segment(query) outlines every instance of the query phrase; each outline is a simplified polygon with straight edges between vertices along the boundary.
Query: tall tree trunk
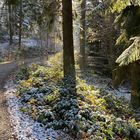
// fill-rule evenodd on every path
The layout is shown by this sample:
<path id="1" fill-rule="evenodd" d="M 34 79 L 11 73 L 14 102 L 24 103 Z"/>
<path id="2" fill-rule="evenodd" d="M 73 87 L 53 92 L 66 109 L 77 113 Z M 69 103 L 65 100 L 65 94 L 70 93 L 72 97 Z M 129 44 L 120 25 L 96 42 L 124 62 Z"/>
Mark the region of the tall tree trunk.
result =
<path id="1" fill-rule="evenodd" d="M 73 21 L 72 14 L 72 0 L 62 0 L 62 4 L 63 6 L 62 10 L 63 18 L 63 59 L 64 65 L 63 63 L 64 73 L 64 77 L 69 77 L 69 76 L 75 79 L 75 68 L 74 55 L 73 38 L 73 23 L 72 19 Z"/>
<path id="2" fill-rule="evenodd" d="M 19 50 L 21 48 L 21 44 L 22 34 L 22 0 L 20 0 L 20 5 L 19 18 L 20 18 L 19 23 Z"/>
<path id="3" fill-rule="evenodd" d="M 135 62 L 135 63 L 131 65 L 131 73 L 132 87 L 131 99 L 131 103 L 134 108 L 136 108 L 140 107 L 140 62 Z"/>
<path id="4" fill-rule="evenodd" d="M 12 27 L 13 23 L 12 14 L 12 5 L 10 4 L 8 5 L 9 19 L 9 37 L 10 37 L 9 41 L 9 45 L 12 45 L 13 43 L 13 31 Z"/>
<path id="5" fill-rule="evenodd" d="M 85 62 L 86 64 L 85 59 L 85 47 L 86 43 L 85 45 L 86 41 L 86 0 L 82 0 L 81 7 L 81 21 L 80 36 L 80 68 L 83 69 L 85 68 Z"/>

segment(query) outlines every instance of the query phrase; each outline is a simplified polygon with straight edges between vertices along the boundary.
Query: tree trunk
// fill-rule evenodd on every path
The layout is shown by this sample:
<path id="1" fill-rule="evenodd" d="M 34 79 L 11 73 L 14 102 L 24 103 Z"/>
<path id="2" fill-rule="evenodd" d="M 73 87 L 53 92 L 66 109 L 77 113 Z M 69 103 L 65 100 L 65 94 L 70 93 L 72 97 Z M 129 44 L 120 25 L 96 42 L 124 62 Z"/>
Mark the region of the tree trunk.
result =
<path id="1" fill-rule="evenodd" d="M 21 44 L 22 34 L 22 0 L 20 0 L 20 9 L 19 14 L 20 18 L 19 23 L 19 50 L 21 48 Z"/>
<path id="2" fill-rule="evenodd" d="M 9 41 L 9 45 L 12 45 L 13 43 L 13 31 L 12 26 L 13 22 L 12 15 L 12 5 L 10 4 L 8 5 L 9 19 L 9 34 L 10 38 Z"/>
<path id="3" fill-rule="evenodd" d="M 81 7 L 81 21 L 80 36 L 80 68 L 83 69 L 85 68 L 85 47 L 86 43 L 85 45 L 86 41 L 86 0 L 82 0 Z"/>
<path id="4" fill-rule="evenodd" d="M 62 10 L 63 18 L 63 59 L 64 65 L 63 63 L 64 73 L 64 77 L 69 77 L 69 76 L 75 79 L 75 68 L 74 55 L 73 38 L 73 29 L 72 12 L 72 0 L 62 0 L 62 4 L 63 6 Z"/>
<path id="5" fill-rule="evenodd" d="M 131 65 L 131 73 L 132 87 L 131 99 L 131 103 L 134 108 L 136 108 L 140 107 L 140 62 L 135 62 L 135 63 Z"/>

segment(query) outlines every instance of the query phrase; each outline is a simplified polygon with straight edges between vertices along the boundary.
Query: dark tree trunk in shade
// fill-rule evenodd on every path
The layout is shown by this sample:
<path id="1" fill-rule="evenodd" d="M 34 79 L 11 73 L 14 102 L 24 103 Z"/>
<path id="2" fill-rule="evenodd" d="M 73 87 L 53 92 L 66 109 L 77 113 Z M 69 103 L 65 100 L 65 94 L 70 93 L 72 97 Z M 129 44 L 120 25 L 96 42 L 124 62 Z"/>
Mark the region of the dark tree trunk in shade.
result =
<path id="1" fill-rule="evenodd" d="M 131 103 L 134 108 L 136 108 L 140 107 L 140 62 L 136 62 L 133 64 L 131 64 L 131 73 L 132 87 L 131 99 Z"/>
<path id="2" fill-rule="evenodd" d="M 86 64 L 85 59 L 85 49 L 86 35 L 86 0 L 82 0 L 81 7 L 81 22 L 80 37 L 80 68 L 83 69 L 85 68 L 85 62 Z"/>
<path id="3" fill-rule="evenodd" d="M 64 62 L 63 66 L 64 70 L 64 77 L 68 77 L 70 76 L 75 79 L 75 68 L 74 55 L 73 38 L 73 29 L 72 8 L 72 0 L 62 0 L 62 4 L 63 6 L 62 10 L 63 18 L 63 60 L 64 58 L 63 62 Z"/>

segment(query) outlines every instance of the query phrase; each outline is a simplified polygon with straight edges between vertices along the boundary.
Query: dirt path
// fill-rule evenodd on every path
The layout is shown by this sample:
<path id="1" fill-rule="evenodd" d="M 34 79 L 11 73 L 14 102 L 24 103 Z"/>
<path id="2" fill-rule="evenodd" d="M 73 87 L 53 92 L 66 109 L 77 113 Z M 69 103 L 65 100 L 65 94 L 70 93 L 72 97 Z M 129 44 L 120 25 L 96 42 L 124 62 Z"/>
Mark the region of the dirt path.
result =
<path id="1" fill-rule="evenodd" d="M 19 65 L 20 63 L 21 65 L 21 61 L 17 62 L 11 62 L 3 63 L 1 64 L 0 62 L 0 140 L 15 140 L 12 136 L 12 128 L 10 123 L 9 114 L 7 110 L 6 99 L 4 95 L 4 85 L 9 75 L 13 72 L 18 69 Z M 41 62 L 40 58 L 29 58 L 31 59 L 26 59 L 23 64 L 28 64 L 36 62 L 37 63 L 44 63 L 43 61 Z"/>
<path id="2" fill-rule="evenodd" d="M 0 140 L 14 140 L 14 138 L 12 138 L 12 132 L 10 123 L 9 118 L 9 114 L 7 110 L 6 99 L 4 95 L 4 91 L 3 87 L 6 79 L 8 78 L 9 74 L 17 68 L 17 66 L 16 62 L 8 62 L 10 63 L 0 64 Z"/>

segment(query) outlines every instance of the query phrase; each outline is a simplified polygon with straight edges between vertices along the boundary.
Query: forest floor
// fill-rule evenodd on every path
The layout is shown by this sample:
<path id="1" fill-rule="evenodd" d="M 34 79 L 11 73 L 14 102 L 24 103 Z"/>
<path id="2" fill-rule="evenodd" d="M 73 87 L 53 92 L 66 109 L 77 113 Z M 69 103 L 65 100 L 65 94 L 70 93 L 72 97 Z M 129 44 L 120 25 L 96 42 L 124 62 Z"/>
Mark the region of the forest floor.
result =
<path id="1" fill-rule="evenodd" d="M 85 70 L 85 72 L 81 72 L 79 69 L 77 72 L 78 76 L 82 77 L 80 78 L 86 81 L 85 82 L 89 85 L 92 86 L 94 85 L 94 88 L 97 89 L 101 89 L 105 91 L 106 92 L 110 93 L 115 96 L 119 99 L 120 98 L 122 98 L 129 102 L 131 98 L 131 93 L 130 84 L 127 82 L 115 88 L 113 85 L 113 82 L 111 78 L 101 75 L 94 74 L 94 71 L 89 69 Z"/>
<path id="2" fill-rule="evenodd" d="M 33 59 L 27 59 L 23 61 L 10 62 L 4 63 L 0 63 L 0 122 L 2 122 L 0 125 L 0 140 L 14 140 L 18 139 L 31 140 L 43 140 L 48 139 L 55 140 L 59 137 L 60 139 L 71 140 L 72 138 L 68 135 L 62 131 L 57 131 L 53 130 L 53 127 L 58 127 L 58 124 L 64 123 L 68 120 L 64 119 L 65 120 L 60 119 L 58 121 L 55 117 L 51 118 L 53 126 L 49 128 L 46 126 L 52 123 L 48 122 L 43 126 L 43 121 L 48 117 L 46 116 L 42 118 L 39 123 L 36 118 L 42 117 L 42 111 L 46 111 L 44 107 L 49 107 L 46 113 L 52 113 L 53 116 L 57 116 L 55 111 L 52 107 L 55 105 L 60 105 L 58 104 L 62 102 L 56 102 L 64 99 L 59 95 L 63 94 L 63 90 L 66 92 L 61 86 L 62 70 L 61 58 L 59 54 L 58 55 L 51 57 L 51 59 L 47 61 L 43 61 L 39 58 Z M 134 130 L 134 135 L 138 136 L 139 132 L 135 129 L 136 122 L 131 122 L 134 115 L 131 115 L 131 109 L 123 102 L 124 104 L 113 96 L 122 97 L 129 100 L 130 92 L 126 87 L 121 87 L 117 89 L 114 89 L 111 83 L 111 79 L 104 77 L 96 75 L 89 71 L 84 72 L 77 71 L 77 87 L 78 99 L 76 96 L 76 104 L 79 105 L 75 108 L 74 102 L 75 104 L 74 94 L 71 100 L 70 105 L 72 108 L 72 113 L 70 113 L 70 116 L 74 114 L 73 110 L 78 109 L 80 114 L 84 120 L 82 119 L 78 127 L 83 133 L 85 126 L 90 119 L 85 117 L 80 113 L 87 114 L 87 111 L 92 111 L 92 115 L 87 115 L 97 119 L 98 120 L 92 120 L 93 122 L 89 126 L 86 137 L 91 136 L 89 137 L 105 134 L 101 131 L 104 130 L 108 127 L 107 135 L 115 137 L 115 139 L 119 139 L 120 135 L 116 132 L 115 133 L 113 127 L 110 132 L 107 122 L 112 122 L 113 126 L 118 126 L 117 130 L 121 127 L 116 125 L 119 118 L 119 120 L 123 126 L 121 126 L 122 130 L 125 130 L 124 125 L 129 133 L 129 126 Z M 99 125 L 101 130 L 98 135 L 96 133 L 90 134 L 92 127 L 94 121 Z M 69 110 L 63 108 L 63 104 L 67 103 L 67 96 L 61 106 L 64 110 L 64 115 L 69 114 Z M 31 79 L 21 81 L 17 78 L 25 77 L 29 74 Z M 29 94 L 23 91 L 29 86 L 30 87 Z M 103 116 L 103 120 L 100 120 L 99 116 Z M 19 69 L 19 71 L 15 74 L 12 73 Z M 48 106 L 43 105 L 47 101 Z M 21 66 L 28 65 L 27 68 Z M 8 90 L 4 93 L 4 88 Z M 72 117 L 70 121 L 75 121 Z M 26 99 L 28 104 L 24 103 Z M 105 122 L 104 119 L 107 120 L 109 119 L 109 121 Z M 71 124 L 68 128 L 71 130 Z M 16 137 L 17 138 L 12 138 L 12 135 Z M 15 86 L 19 85 L 19 89 Z M 50 89 L 52 95 L 50 97 Z M 25 97 L 30 97 L 29 100 Z M 130 121 L 129 125 L 125 122 L 129 122 Z M 81 137 L 81 133 L 76 133 L 80 135 Z M 38 63 L 34 64 L 30 65 L 32 63 Z M 13 77 L 14 74 L 17 77 Z M 42 91 L 44 87 L 45 91 Z M 44 93 L 43 97 L 42 96 L 43 92 Z M 36 100 L 38 102 L 36 105 Z M 111 108 L 107 109 L 109 108 L 111 104 Z M 60 79 L 60 83 L 58 82 Z M 60 92 L 62 89 L 62 93 Z M 102 126 L 102 122 L 104 125 Z M 30 109 L 27 108 L 30 107 Z M 79 139 L 82 140 L 82 138 Z"/>
<path id="3" fill-rule="evenodd" d="M 121 87 L 117 89 L 113 88 L 111 79 L 94 74 L 94 72 L 87 71 L 84 73 L 80 71 L 78 65 L 76 65 L 77 80 L 76 88 L 77 92 L 76 97 L 73 88 L 66 85 L 67 83 L 72 82 L 69 80 L 64 82 L 62 78 L 63 77 L 62 64 L 62 54 L 57 54 L 52 57 L 47 61 L 48 67 L 42 65 L 35 64 L 35 63 L 26 67 L 22 67 L 16 74 L 15 79 L 8 81 L 5 87 L 8 90 L 5 94 L 7 99 L 8 105 L 8 109 L 10 114 L 10 118 L 13 125 L 14 134 L 17 139 L 32 140 L 45 140 L 49 139 L 54 140 L 58 139 L 67 140 L 75 139 L 75 134 L 79 140 L 84 140 L 96 138 L 93 140 L 102 139 L 106 139 L 113 138 L 119 140 L 130 137 L 131 131 L 133 129 L 132 139 L 139 139 L 139 121 L 137 123 L 135 120 L 139 114 L 133 110 L 125 99 L 130 99 L 130 92 L 128 87 Z M 117 99 L 121 97 L 123 97 L 123 99 Z M 125 129 L 125 133 L 123 132 Z M 72 94 L 65 94 L 70 93 Z"/>
<path id="4" fill-rule="evenodd" d="M 10 61 L 8 62 L 0 63 L 0 123 L 1 121 L 0 126 L 0 140 L 15 140 L 12 135 L 12 129 L 10 121 L 9 114 L 7 109 L 8 107 L 5 95 L 4 96 L 5 89 L 4 91 L 4 86 L 6 82 L 11 74 L 12 73 L 17 70 L 22 61 L 16 62 L 17 61 L 11 62 Z M 28 59 L 24 60 L 24 63 L 28 64 L 34 62 L 38 62 L 41 60 L 38 58 L 34 58 L 32 59 Z"/>

